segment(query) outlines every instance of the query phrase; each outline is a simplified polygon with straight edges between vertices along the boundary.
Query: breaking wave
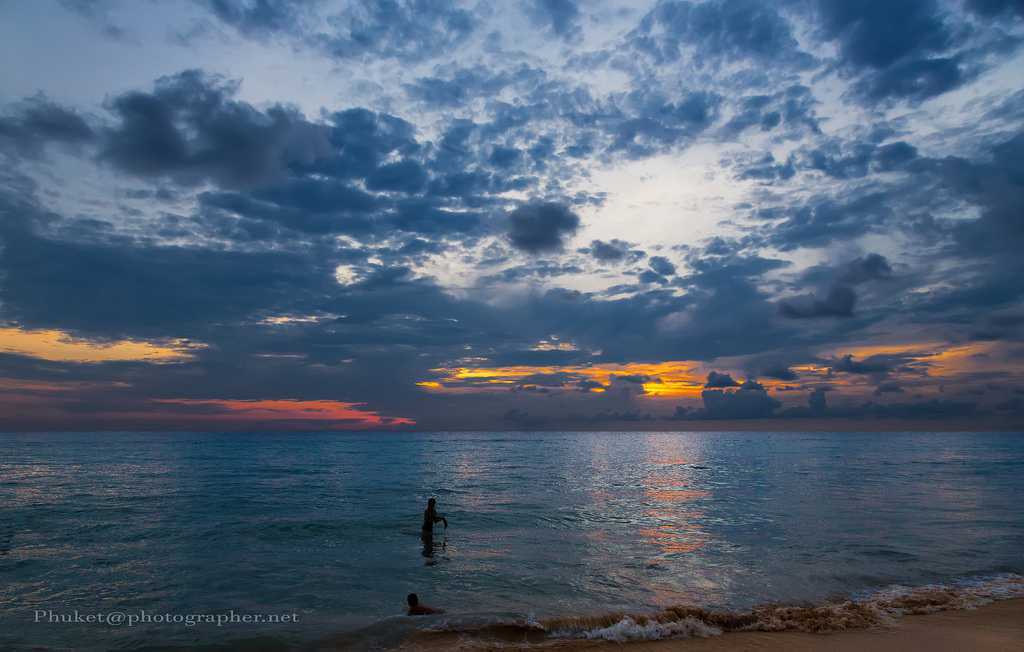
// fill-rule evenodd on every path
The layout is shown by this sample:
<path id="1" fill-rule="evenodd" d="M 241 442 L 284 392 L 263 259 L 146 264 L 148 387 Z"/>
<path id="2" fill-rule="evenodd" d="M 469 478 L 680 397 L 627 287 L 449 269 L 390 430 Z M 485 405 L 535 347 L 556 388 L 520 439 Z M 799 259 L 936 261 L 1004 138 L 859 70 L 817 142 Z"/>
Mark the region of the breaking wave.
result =
<path id="1" fill-rule="evenodd" d="M 451 647 L 499 646 L 503 644 L 542 645 L 568 639 L 587 639 L 620 642 L 717 636 L 723 633 L 749 631 L 778 632 L 787 631 L 821 633 L 867 628 L 891 624 L 903 616 L 975 608 L 1001 599 L 1024 598 L 1024 576 L 1013 574 L 998 575 L 916 587 L 894 586 L 848 598 L 816 604 L 767 604 L 743 611 L 720 611 L 685 605 L 679 605 L 648 613 L 626 613 L 620 612 L 555 618 L 537 621 L 529 618 L 492 620 L 488 622 L 452 619 L 443 620 L 415 633 L 413 642 L 441 644 Z"/>

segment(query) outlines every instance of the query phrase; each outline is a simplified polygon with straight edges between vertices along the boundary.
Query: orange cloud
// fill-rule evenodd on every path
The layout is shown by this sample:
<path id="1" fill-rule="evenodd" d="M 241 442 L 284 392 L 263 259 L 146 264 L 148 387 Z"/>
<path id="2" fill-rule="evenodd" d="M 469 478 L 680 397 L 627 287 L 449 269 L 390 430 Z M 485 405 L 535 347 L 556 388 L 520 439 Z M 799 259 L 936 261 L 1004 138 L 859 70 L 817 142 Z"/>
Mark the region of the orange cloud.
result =
<path id="1" fill-rule="evenodd" d="M 172 363 L 187 362 L 194 359 L 194 352 L 205 346 L 178 339 L 155 342 L 133 340 L 99 341 L 73 337 L 69 333 L 58 330 L 27 330 L 15 327 L 0 328 L 0 353 L 14 354 L 59 362 L 94 363 L 117 361 L 140 361 L 152 363 Z"/>
<path id="2" fill-rule="evenodd" d="M 429 392 L 460 394 L 488 393 L 535 385 L 566 391 L 579 391 L 581 382 L 589 381 L 589 392 L 599 393 L 609 389 L 617 376 L 644 376 L 642 397 L 653 399 L 683 399 L 700 400 L 708 373 L 711 369 L 729 373 L 740 383 L 744 381 L 743 358 L 724 358 L 711 365 L 687 360 L 644 363 L 602 363 L 562 366 L 532 366 L 528 365 L 487 367 L 485 358 L 461 359 L 462 364 L 433 369 L 434 379 L 420 381 L 416 385 Z M 951 380 L 960 374 L 1020 369 L 1009 362 L 1002 344 L 991 342 L 976 342 L 960 345 L 932 341 L 895 344 L 857 344 L 819 352 L 822 361 L 790 366 L 797 376 L 794 380 L 757 379 L 769 392 L 776 392 L 780 400 L 803 404 L 807 395 L 786 390 L 809 390 L 826 383 L 831 387 L 854 396 L 867 396 L 875 391 L 878 379 L 865 375 L 835 373 L 827 360 L 852 355 L 856 361 L 879 355 L 898 355 L 906 359 L 904 367 L 889 371 L 890 379 L 915 384 L 915 391 L 939 391 L 940 382 Z M 545 382 L 532 382 L 533 376 L 546 376 Z"/>
<path id="3" fill-rule="evenodd" d="M 438 380 L 422 381 L 416 384 L 428 390 L 455 393 L 472 393 L 493 391 L 518 385 L 531 376 L 563 374 L 569 378 L 563 388 L 574 389 L 576 380 L 588 380 L 602 384 L 590 391 L 604 392 L 617 376 L 644 376 L 651 379 L 643 384 L 644 394 L 654 397 L 699 397 L 704 383 L 704 374 L 699 363 L 688 361 L 667 361 L 652 363 L 600 364 L 590 365 L 560 366 L 454 367 L 437 368 L 431 371 L 439 376 Z"/>
<path id="4" fill-rule="evenodd" d="M 366 427 L 395 426 L 415 426 L 415 421 L 409 418 L 384 416 L 375 411 L 363 409 L 365 404 L 326 400 L 275 399 L 258 400 L 204 399 L 156 399 L 154 403 L 183 408 L 181 412 L 176 411 L 176 417 L 204 420 L 242 422 L 285 422 L 302 423 L 306 422 L 320 426 L 332 423 L 339 426 Z"/>
<path id="5" fill-rule="evenodd" d="M 1021 372 L 1021 365 L 1011 362 L 1004 342 L 984 341 L 964 344 L 954 344 L 937 342 L 910 343 L 898 345 L 856 345 L 826 352 L 822 355 L 836 358 L 851 354 L 855 360 L 863 360 L 872 356 L 887 355 L 903 356 L 907 360 L 902 369 L 890 370 L 890 377 L 909 381 L 926 379 L 950 381 L 959 375 L 983 372 Z M 811 368 L 812 364 L 805 368 L 793 367 L 803 373 L 827 373 L 828 367 Z M 844 384 L 840 378 L 833 376 L 829 382 Z"/>

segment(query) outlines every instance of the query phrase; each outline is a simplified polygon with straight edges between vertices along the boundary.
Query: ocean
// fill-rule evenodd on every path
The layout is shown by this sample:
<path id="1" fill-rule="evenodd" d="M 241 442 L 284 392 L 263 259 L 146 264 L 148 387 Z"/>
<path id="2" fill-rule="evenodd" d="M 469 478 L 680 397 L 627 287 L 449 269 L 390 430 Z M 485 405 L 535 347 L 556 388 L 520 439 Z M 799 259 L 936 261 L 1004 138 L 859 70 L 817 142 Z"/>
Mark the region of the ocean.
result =
<path id="1" fill-rule="evenodd" d="M 681 605 L 711 613 L 743 613 L 764 604 L 806 605 L 885 599 L 935 585 L 983 599 L 1024 594 L 1024 435 L 1016 433 L 738 433 L 733 432 L 475 433 L 253 433 L 52 433 L 0 435 L 0 649 L 132 649 L 221 645 L 231 648 L 290 649 L 330 644 L 350 649 L 387 649 L 427 630 L 538 641 L 556 636 L 625 638 L 715 634 L 713 621 L 703 632 L 687 610 L 686 626 L 614 615 L 653 613 Z M 421 538 L 422 511 L 431 496 L 450 525 L 437 524 L 432 541 Z M 406 594 L 447 613 L 418 619 L 403 616 Z"/>

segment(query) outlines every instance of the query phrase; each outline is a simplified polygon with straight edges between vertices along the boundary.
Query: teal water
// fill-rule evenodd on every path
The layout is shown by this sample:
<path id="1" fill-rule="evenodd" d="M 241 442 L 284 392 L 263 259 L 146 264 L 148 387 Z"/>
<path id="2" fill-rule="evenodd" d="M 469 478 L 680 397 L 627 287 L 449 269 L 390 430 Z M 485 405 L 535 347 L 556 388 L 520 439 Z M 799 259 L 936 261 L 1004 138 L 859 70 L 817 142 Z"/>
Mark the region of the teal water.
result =
<path id="1" fill-rule="evenodd" d="M 910 586 L 1024 572 L 1024 435 L 1009 433 L 628 433 L 0 434 L 0 649 L 45 648 L 102 649 L 232 642 L 257 637 L 269 646 L 302 646 L 326 636 L 343 635 L 370 647 L 390 644 L 388 636 L 411 624 L 398 616 L 409 591 L 458 618 L 533 618 L 652 609 L 676 603 L 735 610 L 766 602 L 813 602 L 901 585 Z M 125 625 L 36 622 L 37 609 L 65 613 L 295 613 L 298 623 L 247 625 L 144 623 Z M 426 549 L 419 533 L 423 508 L 432 495 L 451 524 Z"/>

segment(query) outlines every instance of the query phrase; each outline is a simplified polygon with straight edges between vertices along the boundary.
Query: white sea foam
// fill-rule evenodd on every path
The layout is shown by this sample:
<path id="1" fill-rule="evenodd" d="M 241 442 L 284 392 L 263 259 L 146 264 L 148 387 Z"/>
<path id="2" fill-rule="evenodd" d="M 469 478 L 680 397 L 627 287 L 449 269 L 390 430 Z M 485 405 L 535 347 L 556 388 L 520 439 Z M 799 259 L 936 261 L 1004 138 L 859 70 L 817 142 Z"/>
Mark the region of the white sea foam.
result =
<path id="1" fill-rule="evenodd" d="M 894 585 L 845 600 L 832 601 L 816 605 L 763 605 L 744 612 L 717 612 L 689 606 L 678 606 L 647 614 L 613 614 L 556 619 L 548 622 L 546 629 L 550 638 L 600 639 L 619 642 L 717 636 L 726 631 L 789 631 L 822 632 L 856 629 L 890 624 L 902 616 L 975 608 L 1001 599 L 1024 598 L 1024 577 L 1013 573 L 981 578 L 969 578 L 945 584 L 935 584 L 913 587 Z"/>
<path id="2" fill-rule="evenodd" d="M 678 621 L 664 622 L 649 621 L 641 624 L 628 615 L 610 626 L 580 631 L 554 631 L 549 634 L 556 638 L 574 638 L 599 639 L 617 642 L 679 638 L 707 637 L 720 635 L 722 630 L 694 618 L 685 618 Z"/>

